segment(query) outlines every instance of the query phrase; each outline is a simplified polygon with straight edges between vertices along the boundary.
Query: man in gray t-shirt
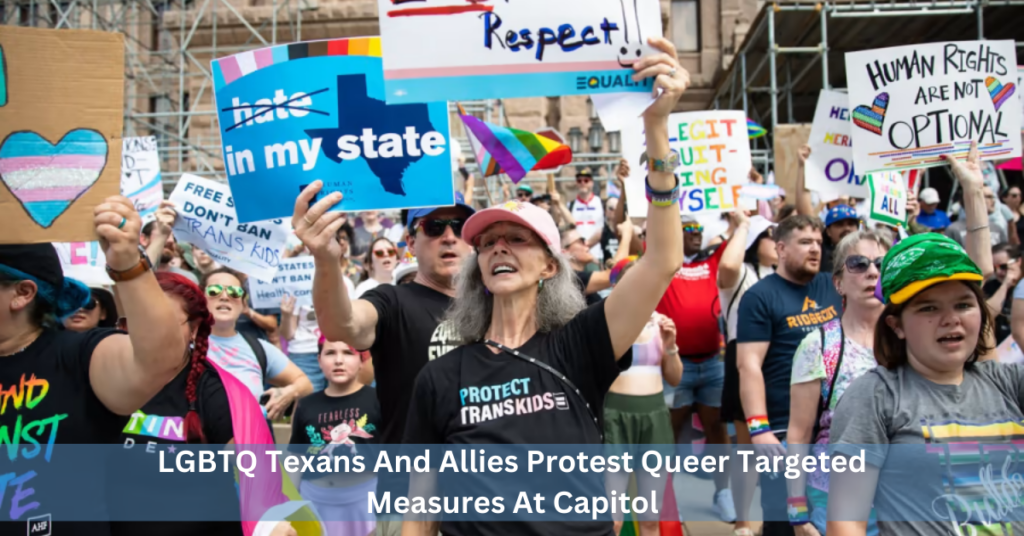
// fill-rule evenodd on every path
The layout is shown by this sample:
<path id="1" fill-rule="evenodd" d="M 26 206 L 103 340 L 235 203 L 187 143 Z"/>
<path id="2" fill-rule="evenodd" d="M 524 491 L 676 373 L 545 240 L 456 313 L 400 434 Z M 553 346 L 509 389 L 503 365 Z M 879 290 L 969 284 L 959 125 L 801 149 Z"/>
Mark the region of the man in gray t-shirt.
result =
<path id="1" fill-rule="evenodd" d="M 1017 444 L 1024 442 L 1024 413 L 1020 410 L 1024 397 L 1024 367 L 984 361 L 966 369 L 961 385 L 940 385 L 927 380 L 907 365 L 891 371 L 880 366 L 852 383 L 837 406 L 831 425 L 831 441 L 835 451 L 852 457 L 864 451 L 867 464 L 880 470 L 873 498 L 868 490 L 832 488 L 829 502 L 843 506 L 835 519 L 855 520 L 869 510 L 865 501 L 873 499 L 881 536 L 985 533 L 980 525 L 991 524 L 1001 534 L 1020 534 L 1024 528 L 1023 485 Z"/>

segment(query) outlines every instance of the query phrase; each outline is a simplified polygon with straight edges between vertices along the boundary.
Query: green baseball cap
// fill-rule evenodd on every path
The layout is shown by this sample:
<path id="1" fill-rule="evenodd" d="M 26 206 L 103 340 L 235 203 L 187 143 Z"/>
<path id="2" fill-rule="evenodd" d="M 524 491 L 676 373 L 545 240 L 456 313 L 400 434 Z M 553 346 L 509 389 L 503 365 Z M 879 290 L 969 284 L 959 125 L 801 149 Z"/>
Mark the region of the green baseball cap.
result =
<path id="1" fill-rule="evenodd" d="M 531 186 L 527 183 L 526 182 L 522 182 L 517 185 L 517 191 L 523 191 L 527 192 L 532 195 L 533 194 L 533 190 Z"/>
<path id="2" fill-rule="evenodd" d="M 943 235 L 935 233 L 923 233 L 904 239 L 890 249 L 884 258 L 880 282 L 885 303 L 901 304 L 907 302 L 917 294 L 932 286 L 949 281 L 972 281 L 979 282 L 983 280 L 982 273 L 963 248 L 955 241 Z"/>

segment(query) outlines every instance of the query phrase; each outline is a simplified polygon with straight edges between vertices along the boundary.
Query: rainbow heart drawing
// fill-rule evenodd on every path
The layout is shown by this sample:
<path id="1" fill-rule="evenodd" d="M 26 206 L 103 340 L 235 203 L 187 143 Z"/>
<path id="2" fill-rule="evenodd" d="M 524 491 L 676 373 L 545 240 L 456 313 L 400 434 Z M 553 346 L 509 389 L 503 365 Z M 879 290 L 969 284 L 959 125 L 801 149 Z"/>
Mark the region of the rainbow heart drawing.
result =
<path id="1" fill-rule="evenodd" d="M 990 76 L 986 78 L 985 83 L 996 112 L 1015 92 L 1015 85 L 1012 83 L 1002 84 L 995 78 Z"/>
<path id="2" fill-rule="evenodd" d="M 852 115 L 854 124 L 859 127 L 874 133 L 878 135 L 882 135 L 882 128 L 889 100 L 889 94 L 884 92 L 876 96 L 873 104 L 870 108 L 863 105 L 858 105 L 854 110 Z"/>
<path id="3" fill-rule="evenodd" d="M 69 206 L 98 180 L 105 166 L 108 152 L 107 142 L 99 132 L 87 129 L 77 129 L 69 132 L 55 145 L 34 132 L 23 131 L 10 134 L 0 146 L 0 179 L 20 202 L 32 219 L 44 228 L 48 228 Z"/>

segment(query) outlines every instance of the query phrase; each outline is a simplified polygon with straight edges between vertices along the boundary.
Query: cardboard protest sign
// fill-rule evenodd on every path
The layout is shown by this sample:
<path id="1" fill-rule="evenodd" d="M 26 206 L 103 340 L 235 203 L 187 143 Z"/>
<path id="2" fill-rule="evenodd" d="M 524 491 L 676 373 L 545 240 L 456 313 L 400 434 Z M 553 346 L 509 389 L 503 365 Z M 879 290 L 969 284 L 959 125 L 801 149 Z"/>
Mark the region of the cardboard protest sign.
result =
<path id="1" fill-rule="evenodd" d="M 0 46 L 3 60 L 0 78 L 0 160 L 0 213 L 5 217 L 0 232 L 0 243 L 28 243 L 95 240 L 92 209 L 106 198 L 119 193 L 119 168 L 123 124 L 124 38 L 121 33 L 81 30 L 48 30 L 0 25 Z"/>
<path id="2" fill-rule="evenodd" d="M 286 295 L 296 297 L 296 306 L 312 304 L 311 297 L 314 269 L 313 257 L 306 256 L 283 260 L 279 263 L 277 272 L 271 280 L 257 281 L 251 281 L 249 287 L 253 307 L 259 309 L 265 308 L 270 309 L 280 307 L 282 297 Z"/>
<path id="3" fill-rule="evenodd" d="M 887 171 L 946 165 L 941 155 L 950 154 L 965 158 L 972 140 L 977 141 L 982 160 L 1002 160 L 1021 155 L 1020 123 L 1021 119 L 1021 102 L 1014 94 L 1020 91 L 1017 85 L 1015 42 L 1007 40 L 932 43 L 846 53 L 846 69 L 851 109 L 854 162 L 858 172 Z"/>
<path id="4" fill-rule="evenodd" d="M 322 195 L 337 191 L 345 196 L 335 210 L 397 209 L 454 204 L 447 103 L 385 105 L 379 37 L 296 43 L 252 51 L 213 61 L 215 92 L 227 174 L 241 222 L 291 217 L 296 197 L 305 186 L 318 179 L 326 183 Z"/>
<path id="5" fill-rule="evenodd" d="M 906 211 L 907 191 L 907 186 L 901 173 L 895 172 L 881 172 L 867 175 L 871 197 L 870 204 L 869 220 L 884 223 L 895 226 L 902 226 L 906 224 L 907 215 Z"/>
<path id="6" fill-rule="evenodd" d="M 109 277 L 105 270 L 106 264 L 105 255 L 98 241 L 86 242 L 52 243 L 59 256 L 64 276 L 72 278 L 80 281 L 88 286 L 94 286 L 113 285 L 113 281 Z"/>
<path id="7" fill-rule="evenodd" d="M 868 190 L 865 176 L 857 175 L 854 170 L 852 147 L 849 101 L 846 93 L 826 90 L 822 90 L 818 99 L 808 145 L 811 147 L 811 155 L 805 166 L 805 185 L 808 190 L 816 191 L 826 197 L 850 196 L 860 198 L 867 198 Z"/>
<path id="8" fill-rule="evenodd" d="M 195 244 L 217 262 L 259 280 L 272 281 L 282 257 L 290 230 L 288 225 L 282 220 L 273 220 L 250 223 L 240 222 L 237 217 L 232 193 L 226 185 L 184 173 L 168 199 L 174 203 L 178 213 L 173 229 L 176 241 Z"/>
<path id="9" fill-rule="evenodd" d="M 681 189 L 680 210 L 683 214 L 719 213 L 740 207 L 752 209 L 756 208 L 756 199 L 741 197 L 742 187 L 748 183 L 751 159 L 745 114 L 741 111 L 703 111 L 671 114 L 668 121 L 671 149 L 679 154 L 681 163 L 676 172 L 679 176 Z M 631 217 L 646 217 L 648 202 L 646 198 L 645 179 L 647 171 L 646 143 L 641 124 L 636 124 L 622 131 L 623 153 L 630 166 L 631 173 L 626 182 L 628 210 Z"/>
<path id="10" fill-rule="evenodd" d="M 154 136 L 146 137 L 128 137 L 123 139 L 122 162 L 121 193 L 132 201 L 145 223 L 155 218 L 155 212 L 163 198 L 163 191 L 161 179 L 160 166 L 156 140 Z"/>
<path id="11" fill-rule="evenodd" d="M 654 52 L 646 43 L 647 38 L 663 34 L 658 0 L 518 0 L 511 2 L 496 0 L 428 0 L 414 5 L 390 0 L 378 0 L 380 30 L 384 45 L 385 86 L 388 104 L 394 103 L 628 92 L 651 92 L 651 81 L 633 82 L 630 64 L 638 58 Z"/>

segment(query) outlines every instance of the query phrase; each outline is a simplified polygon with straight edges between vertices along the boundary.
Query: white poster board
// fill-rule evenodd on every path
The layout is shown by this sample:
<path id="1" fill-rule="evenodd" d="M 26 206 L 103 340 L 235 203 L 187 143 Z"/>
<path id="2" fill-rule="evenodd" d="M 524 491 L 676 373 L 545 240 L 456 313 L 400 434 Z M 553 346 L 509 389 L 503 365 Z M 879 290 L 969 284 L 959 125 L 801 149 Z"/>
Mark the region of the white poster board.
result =
<path id="1" fill-rule="evenodd" d="M 680 165 L 675 172 L 679 175 L 681 189 L 680 214 L 711 214 L 731 211 L 737 208 L 756 209 L 756 199 L 741 197 L 741 189 L 748 183 L 751 164 L 751 156 L 745 116 L 742 111 L 703 111 L 671 114 L 668 121 L 670 148 L 680 156 Z M 629 164 L 631 172 L 626 182 L 628 210 L 631 217 L 646 217 L 648 202 L 646 198 L 645 177 L 647 173 L 645 138 L 640 120 L 622 131 L 623 153 Z"/>
<path id="2" fill-rule="evenodd" d="M 97 241 L 90 242 L 75 242 L 53 243 L 60 260 L 64 276 L 75 279 L 91 287 L 113 285 L 113 282 L 106 273 L 106 262 L 104 253 Z"/>
<path id="3" fill-rule="evenodd" d="M 184 173 L 169 198 L 175 205 L 178 213 L 173 229 L 176 240 L 196 245 L 217 262 L 259 280 L 272 280 L 282 257 L 290 230 L 288 225 L 282 220 L 271 220 L 248 223 L 238 223 L 232 196 L 227 185 Z"/>
<path id="4" fill-rule="evenodd" d="M 282 297 L 288 295 L 296 298 L 296 307 L 303 305 L 312 305 L 311 296 L 314 272 L 315 268 L 312 256 L 303 256 L 295 258 L 282 260 L 279 264 L 277 272 L 271 280 L 263 281 L 257 280 L 251 281 L 249 287 L 253 308 L 260 309 L 271 309 L 280 307 Z"/>
<path id="5" fill-rule="evenodd" d="M 879 222 L 894 226 L 905 226 L 907 216 L 906 210 L 907 192 L 907 185 L 902 173 L 896 172 L 880 172 L 868 175 L 867 181 L 870 189 L 870 211 L 868 217 L 870 221 Z"/>
<path id="6" fill-rule="evenodd" d="M 498 1 L 432 0 L 425 2 L 377 0 L 387 104 L 498 98 L 573 95 L 628 92 L 651 93 L 651 79 L 633 82 L 631 62 L 656 51 L 645 42 L 649 37 L 662 36 L 661 12 L 658 0 L 532 0 Z"/>
<path id="7" fill-rule="evenodd" d="M 144 222 L 155 219 L 155 212 L 163 198 L 163 192 L 159 159 L 156 140 L 154 136 L 146 137 L 127 137 L 122 139 L 121 193 L 132 201 Z"/>
<path id="8" fill-rule="evenodd" d="M 866 198 L 868 194 L 866 176 L 854 173 L 849 102 L 848 95 L 842 92 L 826 90 L 821 90 L 817 104 L 808 144 L 811 148 L 811 155 L 806 164 L 805 171 L 805 184 L 807 189 L 819 193 L 823 198 L 832 199 L 842 196 Z"/>
<path id="9" fill-rule="evenodd" d="M 1021 156 L 1021 100 L 1014 95 L 1019 92 L 1014 40 L 932 43 L 846 53 L 846 70 L 850 100 L 855 168 L 861 173 L 898 170 L 947 165 L 941 155 L 950 154 L 965 158 L 972 140 L 977 141 L 982 160 L 1003 160 Z"/>

